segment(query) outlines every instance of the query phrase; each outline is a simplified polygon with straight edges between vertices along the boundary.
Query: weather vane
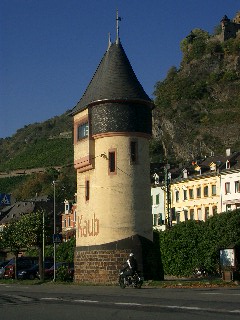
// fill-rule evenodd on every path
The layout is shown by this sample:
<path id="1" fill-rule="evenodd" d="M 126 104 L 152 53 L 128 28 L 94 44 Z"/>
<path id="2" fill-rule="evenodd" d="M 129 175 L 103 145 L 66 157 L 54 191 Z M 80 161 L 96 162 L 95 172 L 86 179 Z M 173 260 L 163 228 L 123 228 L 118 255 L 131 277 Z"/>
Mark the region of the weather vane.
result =
<path id="1" fill-rule="evenodd" d="M 118 11 L 117 9 L 116 20 L 116 27 L 117 35 L 116 42 L 118 45 L 119 41 L 119 21 L 123 20 L 122 19 L 120 16 L 119 18 Z"/>

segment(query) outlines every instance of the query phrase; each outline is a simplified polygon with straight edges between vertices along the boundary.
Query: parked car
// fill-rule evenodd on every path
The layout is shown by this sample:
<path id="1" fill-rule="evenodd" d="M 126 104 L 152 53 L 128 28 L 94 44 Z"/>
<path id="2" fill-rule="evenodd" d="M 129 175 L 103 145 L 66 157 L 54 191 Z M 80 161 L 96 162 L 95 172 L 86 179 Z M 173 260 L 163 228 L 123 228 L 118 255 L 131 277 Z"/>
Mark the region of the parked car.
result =
<path id="1" fill-rule="evenodd" d="M 17 260 L 17 275 L 21 270 L 25 270 L 32 267 L 38 263 L 38 257 L 18 257 Z M 15 258 L 14 258 L 10 260 L 10 262 L 6 265 L 5 269 L 4 278 L 9 279 L 14 279 L 15 277 Z"/>
<path id="2" fill-rule="evenodd" d="M 7 264 L 8 264 L 10 260 L 6 260 L 6 261 L 0 263 L 0 279 L 4 278 L 5 268 Z"/>
<path id="3" fill-rule="evenodd" d="M 73 279 L 74 275 L 74 265 L 73 263 L 63 262 L 57 262 L 56 265 L 56 276 L 60 267 L 66 267 L 68 270 L 69 278 L 72 279 Z M 45 279 L 53 279 L 54 277 L 54 265 L 52 265 L 51 268 L 45 270 Z"/>
<path id="4" fill-rule="evenodd" d="M 36 278 L 40 278 L 39 273 L 39 265 L 37 264 L 29 268 L 21 270 L 18 271 L 17 278 L 23 280 L 27 279 L 34 280 Z M 50 268 L 53 264 L 53 262 L 51 261 L 45 261 L 44 265 L 45 269 L 45 270 Z"/>

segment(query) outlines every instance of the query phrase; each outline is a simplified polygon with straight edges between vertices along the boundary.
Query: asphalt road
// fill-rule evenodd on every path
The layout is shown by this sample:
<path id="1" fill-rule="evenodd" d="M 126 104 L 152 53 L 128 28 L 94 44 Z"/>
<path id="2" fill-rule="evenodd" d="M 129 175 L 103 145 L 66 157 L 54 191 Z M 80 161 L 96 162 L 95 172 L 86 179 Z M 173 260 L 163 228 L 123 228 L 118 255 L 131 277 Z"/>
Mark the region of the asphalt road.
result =
<path id="1" fill-rule="evenodd" d="M 207 320 L 221 320 L 240 319 L 240 287 L 228 288 L 216 288 L 212 289 L 204 288 L 193 288 L 189 289 L 177 288 L 150 288 L 150 287 L 139 289 L 130 288 L 122 289 L 118 287 L 63 285 L 54 284 L 38 285 L 32 285 L 0 284 L 0 318 L 6 320 L 77 320 L 98 320 L 149 319 L 153 320 L 157 319 L 178 320 L 198 320 L 202 319 Z"/>

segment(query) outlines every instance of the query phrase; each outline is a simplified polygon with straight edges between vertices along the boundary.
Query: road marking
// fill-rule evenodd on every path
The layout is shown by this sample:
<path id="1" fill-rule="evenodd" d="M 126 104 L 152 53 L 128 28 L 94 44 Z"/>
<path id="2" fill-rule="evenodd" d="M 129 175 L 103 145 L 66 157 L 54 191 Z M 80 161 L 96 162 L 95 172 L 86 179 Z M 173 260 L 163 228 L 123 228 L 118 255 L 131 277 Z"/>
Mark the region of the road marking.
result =
<path id="1" fill-rule="evenodd" d="M 233 311 L 229 311 L 232 313 L 240 313 L 240 310 L 231 310 Z"/>
<path id="2" fill-rule="evenodd" d="M 28 297 L 16 295 L 8 295 L 4 294 L 3 296 L 9 297 L 9 298 L 18 300 L 22 302 L 29 302 L 33 300 L 33 299 Z"/>
<path id="3" fill-rule="evenodd" d="M 97 303 L 100 301 L 88 300 L 72 300 L 76 302 L 90 303 Z"/>
<path id="4" fill-rule="evenodd" d="M 196 310 L 200 310 L 203 308 L 196 307 L 192 307 L 178 306 L 164 306 L 167 308 L 172 308 L 181 309 Z"/>
<path id="5" fill-rule="evenodd" d="M 120 302 L 118 303 L 113 303 L 116 305 L 122 305 L 135 306 L 142 306 L 142 304 L 136 303 L 128 303 Z"/>
<path id="6" fill-rule="evenodd" d="M 240 293 L 223 293 L 215 292 L 217 293 L 212 292 L 210 293 L 204 292 L 206 293 L 201 293 L 199 294 L 206 295 L 217 295 L 232 296 L 236 296 L 240 295 Z"/>
<path id="7" fill-rule="evenodd" d="M 47 297 L 45 298 L 40 298 L 40 300 L 49 300 L 52 301 L 50 300 L 57 301 L 62 301 L 62 299 L 61 298 Z"/>

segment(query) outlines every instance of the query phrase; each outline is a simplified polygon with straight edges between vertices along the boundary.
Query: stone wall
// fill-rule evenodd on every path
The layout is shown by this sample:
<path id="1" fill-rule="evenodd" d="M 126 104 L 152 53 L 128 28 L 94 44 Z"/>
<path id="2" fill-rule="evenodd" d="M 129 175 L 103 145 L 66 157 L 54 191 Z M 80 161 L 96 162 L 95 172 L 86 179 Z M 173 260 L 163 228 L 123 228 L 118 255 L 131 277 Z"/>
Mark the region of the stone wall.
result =
<path id="1" fill-rule="evenodd" d="M 75 255 L 75 282 L 80 283 L 84 283 L 113 284 L 118 282 L 118 275 L 120 270 L 127 259 L 131 251 L 128 249 L 123 250 L 102 250 L 80 251 L 76 250 Z"/>

